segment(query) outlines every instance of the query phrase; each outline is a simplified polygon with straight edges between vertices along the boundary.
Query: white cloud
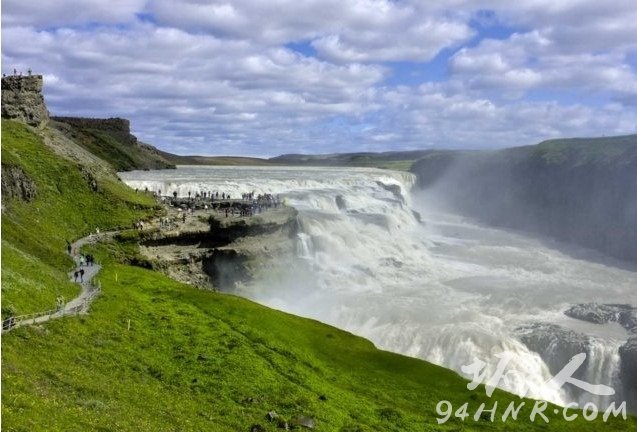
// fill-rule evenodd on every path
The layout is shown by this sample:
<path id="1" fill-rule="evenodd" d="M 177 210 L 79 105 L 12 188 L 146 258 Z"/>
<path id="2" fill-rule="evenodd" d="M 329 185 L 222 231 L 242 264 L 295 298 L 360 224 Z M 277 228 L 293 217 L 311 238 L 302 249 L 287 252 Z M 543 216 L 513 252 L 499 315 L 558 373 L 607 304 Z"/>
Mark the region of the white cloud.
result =
<path id="1" fill-rule="evenodd" d="M 94 32 L 66 29 L 49 32 L 36 31 L 31 28 L 15 27 L 4 33 L 3 65 L 15 65 L 22 70 L 46 71 L 45 95 L 53 113 L 98 116 L 118 115 L 131 118 L 141 138 L 166 146 L 183 143 L 207 145 L 205 153 L 243 152 L 257 153 L 265 151 L 252 146 L 280 143 L 294 146 L 304 125 L 332 116 L 356 116 L 377 108 L 373 100 L 377 83 L 384 77 L 385 69 L 381 66 L 354 64 L 335 65 L 279 47 L 263 49 L 246 41 L 227 41 L 205 34 L 191 34 L 178 29 L 158 28 L 150 24 L 139 24 L 125 29 L 109 28 Z"/>
<path id="2" fill-rule="evenodd" d="M 348 62 L 398 61 L 402 60 L 425 61 L 432 58 L 443 49 L 457 44 L 470 38 L 473 34 L 467 23 L 443 14 L 423 15 L 420 7 L 390 0 L 274 0 L 265 2 L 258 0 L 237 0 L 231 3 L 220 1 L 204 3 L 197 0 L 185 1 L 176 9 L 172 0 L 153 0 L 149 8 L 162 24 L 183 28 L 194 29 L 225 37 L 247 39 L 266 45 L 277 45 L 293 42 L 310 41 L 321 57 L 334 61 Z"/>
<path id="3" fill-rule="evenodd" d="M 484 40 L 477 47 L 460 49 L 451 59 L 451 70 L 454 78 L 467 88 L 475 90 L 485 90 L 498 89 L 506 91 L 519 91 L 518 97 L 523 97 L 525 91 L 533 89 L 559 89 L 564 90 L 575 89 L 589 93 L 607 94 L 620 99 L 637 96 L 637 75 L 627 63 L 623 53 L 610 52 L 600 53 L 580 53 L 566 52 L 548 37 L 537 30 L 522 34 L 515 34 L 504 40 Z"/>
<path id="4" fill-rule="evenodd" d="M 374 132 L 378 134 L 393 132 L 401 137 L 396 140 L 408 148 L 422 147 L 491 148 L 532 144 L 545 139 L 569 136 L 589 136 L 621 134 L 636 131 L 637 113 L 611 105 L 595 108 L 579 104 L 564 105 L 553 102 L 496 102 L 486 98 L 476 98 L 469 94 L 454 91 L 443 85 L 423 85 L 416 92 L 409 88 L 399 88 L 383 94 L 384 107 L 389 114 Z"/>
<path id="5" fill-rule="evenodd" d="M 429 146 L 473 148 L 528 144 L 547 138 L 636 132 L 637 79 L 629 58 L 637 52 L 637 33 L 632 31 L 636 11 L 632 1 L 534 0 L 513 3 L 503 0 L 452 0 L 424 2 L 415 0 L 238 0 L 216 1 L 192 0 L 84 1 L 81 8 L 69 0 L 32 2 L 5 0 L 3 7 L 3 70 L 32 70 L 45 73 L 45 93 L 52 113 L 94 116 L 123 116 L 131 119 L 135 133 L 148 142 L 183 153 L 228 154 L 264 154 L 403 149 Z M 446 49 L 459 47 L 448 63 L 449 75 L 427 83 L 427 62 Z M 518 31 L 499 40 L 482 37 L 470 25 L 476 17 L 483 25 L 505 25 Z M 289 47 L 292 42 L 316 54 L 303 55 Z M 528 96 L 534 90 L 544 95 L 533 102 Z M 493 9 L 495 14 L 476 14 L 480 9 Z M 570 98 L 560 100 L 560 93 L 568 93 Z"/>
<path id="6" fill-rule="evenodd" d="M 3 26 L 9 26 L 18 25 L 50 27 L 66 25 L 93 23 L 119 23 L 132 22 L 135 18 L 135 14 L 143 11 L 146 0 L 83 0 L 79 2 L 75 0 L 57 0 L 53 1 L 47 0 L 32 1 L 18 0 L 3 0 L 2 11 Z"/>

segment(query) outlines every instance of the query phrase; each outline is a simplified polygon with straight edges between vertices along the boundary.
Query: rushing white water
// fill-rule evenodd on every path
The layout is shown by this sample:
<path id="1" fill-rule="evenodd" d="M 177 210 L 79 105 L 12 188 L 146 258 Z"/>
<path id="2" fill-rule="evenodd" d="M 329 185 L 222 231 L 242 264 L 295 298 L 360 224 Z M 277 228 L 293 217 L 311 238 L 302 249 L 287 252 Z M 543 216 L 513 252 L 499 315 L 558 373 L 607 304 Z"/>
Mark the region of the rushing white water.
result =
<path id="1" fill-rule="evenodd" d="M 545 384 L 551 375 L 543 359 L 514 336 L 513 329 L 530 322 L 555 323 L 595 337 L 585 378 L 592 383 L 613 384 L 619 361 L 617 351 L 628 335 L 619 327 L 587 325 L 564 317 L 562 312 L 568 305 L 588 302 L 637 304 L 637 273 L 602 261 L 595 262 L 571 257 L 557 244 L 548 246 L 542 241 L 507 231 L 480 226 L 455 215 L 437 212 L 428 201 L 409 194 L 415 179 L 411 174 L 377 169 L 261 167 L 180 167 L 176 170 L 121 173 L 123 180 L 132 187 L 183 196 L 203 191 L 224 192 L 236 197 L 247 192 L 280 194 L 286 203 L 299 210 L 298 263 L 286 265 L 250 285 L 237 289 L 241 294 L 279 309 L 320 320 L 368 338 L 381 348 L 428 360 L 456 370 L 479 359 L 487 363 L 491 374 L 496 370 L 498 353 L 507 352 L 511 358 L 508 369 L 515 372 L 500 386 L 513 392 L 564 404 L 572 398 L 562 389 Z M 414 213 L 414 209 L 422 213 L 422 224 Z"/>

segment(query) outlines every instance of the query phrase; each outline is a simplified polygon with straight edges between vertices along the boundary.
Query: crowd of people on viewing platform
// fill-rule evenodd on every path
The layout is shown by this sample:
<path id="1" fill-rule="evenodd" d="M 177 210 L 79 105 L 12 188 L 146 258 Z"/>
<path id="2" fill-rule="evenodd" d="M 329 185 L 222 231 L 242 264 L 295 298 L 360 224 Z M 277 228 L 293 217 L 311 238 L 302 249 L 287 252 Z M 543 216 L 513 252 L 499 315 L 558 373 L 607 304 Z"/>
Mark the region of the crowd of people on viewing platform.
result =
<path id="1" fill-rule="evenodd" d="M 201 210 L 207 211 L 211 210 L 227 217 L 247 217 L 262 213 L 269 209 L 278 208 L 282 203 L 280 196 L 268 193 L 263 194 L 249 193 L 242 193 L 240 198 L 233 198 L 230 193 L 222 192 L 199 191 L 193 194 L 190 190 L 187 197 L 179 197 L 179 193 L 175 191 L 164 196 L 161 190 L 151 191 L 146 187 L 144 193 L 152 193 L 157 200 L 174 208 L 180 213 L 178 217 L 162 217 L 159 221 L 159 228 L 172 228 L 177 226 L 179 222 L 185 223 L 188 217 Z M 139 220 L 134 223 L 133 227 L 138 230 L 144 230 L 144 221 Z"/>

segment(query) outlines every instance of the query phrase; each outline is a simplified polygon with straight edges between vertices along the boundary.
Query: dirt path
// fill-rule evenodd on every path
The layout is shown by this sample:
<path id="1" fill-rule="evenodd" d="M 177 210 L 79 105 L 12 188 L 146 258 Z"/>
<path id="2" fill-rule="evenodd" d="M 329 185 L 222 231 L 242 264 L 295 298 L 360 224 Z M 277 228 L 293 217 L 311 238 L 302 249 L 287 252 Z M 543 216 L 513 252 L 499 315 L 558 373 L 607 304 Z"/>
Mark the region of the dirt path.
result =
<path id="1" fill-rule="evenodd" d="M 93 281 L 94 277 L 98 274 L 101 269 L 101 264 L 95 263 L 92 265 L 85 265 L 81 267 L 84 271 L 84 275 L 81 282 L 77 282 L 81 287 L 81 291 L 78 296 L 65 303 L 63 307 L 33 314 L 14 317 L 14 323 L 8 328 L 3 322 L 3 331 L 8 331 L 22 326 L 39 324 L 65 316 L 87 313 L 91 303 L 99 295 L 100 289 L 99 284 L 96 285 Z M 110 238 L 118 232 L 105 232 L 98 235 L 94 234 L 87 236 L 76 241 L 71 245 L 73 251 L 78 251 L 85 245 L 95 243 L 106 238 Z M 73 258 L 77 267 L 72 271 L 68 273 L 70 281 L 74 281 L 74 275 L 75 271 L 80 269 L 79 260 L 79 255 L 75 255 Z"/>

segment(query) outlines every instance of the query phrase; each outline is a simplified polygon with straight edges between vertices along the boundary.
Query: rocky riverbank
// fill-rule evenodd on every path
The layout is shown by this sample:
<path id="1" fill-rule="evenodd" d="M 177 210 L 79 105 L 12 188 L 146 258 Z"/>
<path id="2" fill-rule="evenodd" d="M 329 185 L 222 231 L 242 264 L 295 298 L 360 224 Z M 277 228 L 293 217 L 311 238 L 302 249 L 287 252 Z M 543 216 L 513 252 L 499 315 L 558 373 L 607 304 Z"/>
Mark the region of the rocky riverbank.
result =
<path id="1" fill-rule="evenodd" d="M 296 211 L 292 208 L 284 206 L 269 209 L 251 216 L 242 215 L 243 201 L 217 201 L 215 206 L 191 205 L 194 209 L 191 213 L 181 201 L 171 202 L 166 204 L 167 216 L 161 219 L 145 225 L 143 229 L 144 233 L 140 242 L 140 253 L 157 268 L 176 280 L 207 289 L 230 291 L 238 284 L 252 280 L 260 270 L 268 267 L 273 257 L 282 258 L 291 258 L 295 252 L 296 220 Z"/>

